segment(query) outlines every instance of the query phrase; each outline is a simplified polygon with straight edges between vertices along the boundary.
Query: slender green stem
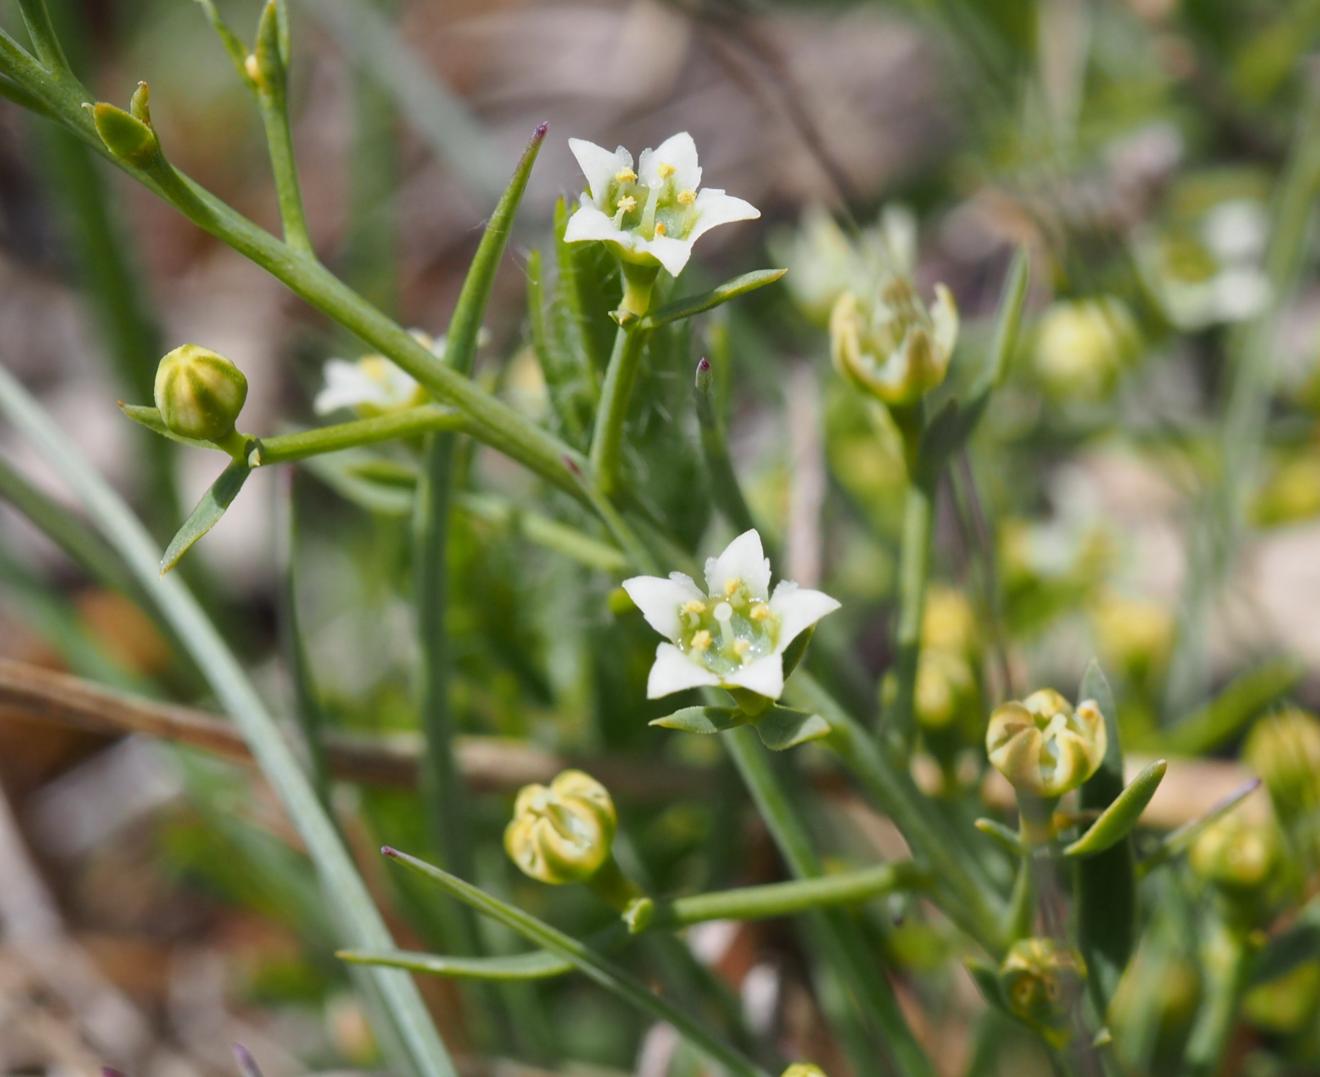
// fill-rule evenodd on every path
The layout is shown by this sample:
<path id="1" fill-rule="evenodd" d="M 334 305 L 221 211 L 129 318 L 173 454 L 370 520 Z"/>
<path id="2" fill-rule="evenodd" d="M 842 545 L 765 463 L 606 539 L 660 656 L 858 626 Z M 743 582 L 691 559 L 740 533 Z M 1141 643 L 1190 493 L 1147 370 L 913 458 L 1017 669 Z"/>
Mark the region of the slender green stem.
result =
<path id="1" fill-rule="evenodd" d="M 1221 924 L 1207 943 L 1206 961 L 1206 993 L 1191 1033 L 1186 1052 L 1186 1073 L 1194 1077 L 1212 1077 L 1222 1066 L 1224 1049 L 1235 1021 L 1239 1003 L 1247 982 L 1250 964 L 1248 948 L 1242 934 Z"/>
<path id="2" fill-rule="evenodd" d="M 838 910 L 809 912 L 809 924 L 831 967 L 838 969 L 854 996 L 854 1001 L 863 1007 L 864 1019 L 877 1021 L 899 1072 L 906 1075 L 933 1074 L 934 1069 L 904 1019 L 889 982 L 867 953 L 867 948 L 855 924 Z M 789 868 L 801 880 L 815 879 L 821 875 L 820 865 L 798 813 L 769 764 L 755 731 L 746 725 L 727 732 L 721 737 Z"/>
<path id="3" fill-rule="evenodd" d="M 925 873 L 910 862 L 897 861 L 862 870 L 692 895 L 657 904 L 652 928 L 677 928 L 712 920 L 756 920 L 792 916 L 829 906 L 858 904 L 895 891 L 924 889 L 929 880 Z"/>
<path id="4" fill-rule="evenodd" d="M 729 454 L 724 417 L 717 408 L 714 398 L 714 379 L 709 360 L 704 358 L 698 363 L 695 397 L 701 444 L 705 458 L 715 504 L 732 526 L 740 532 L 755 528 L 755 522 L 743 493 Z"/>
<path id="5" fill-rule="evenodd" d="M 422 405 L 389 414 L 281 435 L 257 439 L 248 454 L 249 465 L 259 467 L 292 462 L 312 456 L 388 441 L 420 436 L 441 431 L 462 431 L 468 428 L 466 417 L 454 409 L 437 405 Z"/>
<path id="6" fill-rule="evenodd" d="M 61 47 L 53 24 L 45 0 L 20 0 L 20 6 L 27 31 L 31 39 L 38 59 L 42 65 L 53 71 L 67 69 L 68 64 Z"/>
<path id="7" fill-rule="evenodd" d="M 155 597 L 158 607 L 188 649 L 237 726 L 301 836 L 316 867 L 339 933 L 351 945 L 374 949 L 389 948 L 390 934 L 334 825 L 325 812 L 310 781 L 243 668 L 178 576 L 159 576 L 157 545 L 117 494 L 72 447 L 67 436 L 0 365 L 0 409 L 36 447 L 84 505 L 109 543 L 121 556 L 140 586 Z M 449 1075 L 456 1072 L 414 985 L 406 976 L 375 974 L 370 981 L 378 996 L 384 1029 L 398 1039 L 414 1072 Z"/>
<path id="8" fill-rule="evenodd" d="M 734 1073 L 762 1077 L 765 1071 L 728 1044 L 713 1035 L 687 1012 L 660 996 L 655 995 L 629 973 L 586 943 L 567 935 L 526 912 L 496 898 L 450 873 L 393 849 L 385 848 L 385 854 L 437 884 L 445 893 L 547 950 L 569 961 L 586 976 L 636 1008 L 646 1016 L 669 1024 L 714 1062 L 727 1067 Z"/>
<path id="9" fill-rule="evenodd" d="M 994 956 L 1002 955 L 1004 945 L 1000 921 L 988 882 L 975 875 L 975 862 L 957 856 L 954 836 L 939 833 L 939 820 L 928 811 L 907 773 L 894 765 L 876 741 L 850 716 L 839 707 L 805 671 L 796 672 L 789 690 L 828 721 L 832 731 L 825 741 L 859 779 L 881 809 L 892 818 L 910 844 L 917 858 L 930 866 L 947 899 L 940 904 L 946 913 Z"/>
<path id="10" fill-rule="evenodd" d="M 625 421 L 647 334 L 635 323 L 619 327 L 604 380 L 589 457 L 599 488 L 605 496 L 612 496 L 617 485 L 621 464 L 620 459 Z"/>
<path id="11" fill-rule="evenodd" d="M 899 605 L 896 629 L 895 690 L 893 705 L 882 717 L 884 731 L 900 750 L 908 751 L 915 737 L 915 690 L 919 664 L 922 622 L 930 567 L 935 508 L 935 496 L 938 479 L 919 470 L 909 483 L 906 496 L 899 566 Z"/>
<path id="12" fill-rule="evenodd" d="M 455 507 L 472 517 L 507 528 L 512 534 L 525 536 L 530 541 L 608 575 L 619 576 L 627 571 L 632 562 L 619 548 L 545 515 L 524 509 L 514 501 L 490 494 L 461 491 L 455 497 Z"/>
<path id="13" fill-rule="evenodd" d="M 283 30 L 282 0 L 267 0 L 258 25 L 257 38 L 250 63 L 251 82 L 256 93 L 267 140 L 285 241 L 292 248 L 300 253 L 315 257 L 308 229 L 295 159 L 287 98 L 288 70 L 287 40 Z"/>

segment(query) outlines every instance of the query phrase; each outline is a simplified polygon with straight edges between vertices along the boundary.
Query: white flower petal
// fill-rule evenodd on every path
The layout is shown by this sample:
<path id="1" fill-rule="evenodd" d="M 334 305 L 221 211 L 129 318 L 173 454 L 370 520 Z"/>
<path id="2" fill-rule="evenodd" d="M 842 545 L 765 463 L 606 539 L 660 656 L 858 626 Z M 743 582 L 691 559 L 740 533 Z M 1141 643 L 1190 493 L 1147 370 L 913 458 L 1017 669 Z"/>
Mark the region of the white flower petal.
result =
<path id="1" fill-rule="evenodd" d="M 666 236 L 658 236 L 649 240 L 638 237 L 634 248 L 651 254 L 671 276 L 676 277 L 680 274 L 690 258 L 692 246 L 691 239 L 683 240 Z"/>
<path id="2" fill-rule="evenodd" d="M 672 641 L 677 637 L 680 625 L 678 613 L 681 605 L 690 600 L 701 600 L 705 597 L 689 577 L 676 571 L 667 578 L 650 576 L 637 576 L 624 581 L 622 586 L 652 628 Z"/>
<path id="3" fill-rule="evenodd" d="M 606 196 L 610 182 L 618 171 L 632 166 L 632 156 L 622 145 L 612 152 L 585 139 L 569 138 L 568 144 L 586 178 L 593 200 L 600 204 Z"/>
<path id="4" fill-rule="evenodd" d="M 412 400 L 418 384 L 411 376 L 393 364 L 378 357 L 368 357 L 375 360 L 370 374 L 362 361 L 354 362 L 341 359 L 328 359 L 324 367 L 325 384 L 314 399 L 313 408 L 316 413 L 323 414 L 342 408 L 373 406 L 384 408 L 407 406 Z"/>
<path id="5" fill-rule="evenodd" d="M 727 223 L 760 218 L 760 211 L 743 199 L 727 195 L 723 190 L 706 188 L 698 192 L 695 204 L 696 219 L 687 238 L 690 244 L 711 229 Z"/>
<path id="6" fill-rule="evenodd" d="M 687 657 L 673 643 L 660 643 L 657 648 L 655 661 L 648 676 L 647 698 L 654 699 L 693 687 L 716 686 L 721 682 L 717 676 L 695 661 Z"/>
<path id="7" fill-rule="evenodd" d="M 840 607 L 840 603 L 832 597 L 818 590 L 803 588 L 790 581 L 781 581 L 776 587 L 770 601 L 771 610 L 780 618 L 780 626 L 777 650 L 782 651 L 803 631 Z"/>
<path id="8" fill-rule="evenodd" d="M 671 136 L 654 149 L 642 151 L 637 170 L 640 182 L 647 186 L 655 186 L 665 181 L 659 171 L 661 165 L 670 165 L 674 170 L 672 177 L 678 190 L 686 189 L 695 191 L 699 187 L 702 174 L 694 141 L 688 132 L 681 132 Z"/>
<path id="9" fill-rule="evenodd" d="M 734 539 L 717 558 L 708 558 L 705 567 L 706 580 L 710 594 L 722 594 L 729 580 L 742 580 L 753 596 L 763 599 L 768 598 L 771 573 L 769 560 L 765 556 L 761 539 L 756 529 L 750 529 Z"/>
<path id="10" fill-rule="evenodd" d="M 941 283 L 937 283 L 934 290 L 936 298 L 931 310 L 936 349 L 946 358 L 952 355 L 958 334 L 959 320 L 955 301 L 949 289 Z"/>
<path id="11" fill-rule="evenodd" d="M 614 223 L 611 217 L 594 205 L 587 196 L 583 194 L 579 207 L 568 220 L 565 232 L 565 242 L 598 241 L 622 241 L 625 235 Z"/>
<path id="12" fill-rule="evenodd" d="M 758 659 L 741 668 L 734 673 L 723 678 L 722 685 L 741 687 L 771 699 L 778 699 L 782 693 L 784 685 L 782 655 L 776 652 Z"/>

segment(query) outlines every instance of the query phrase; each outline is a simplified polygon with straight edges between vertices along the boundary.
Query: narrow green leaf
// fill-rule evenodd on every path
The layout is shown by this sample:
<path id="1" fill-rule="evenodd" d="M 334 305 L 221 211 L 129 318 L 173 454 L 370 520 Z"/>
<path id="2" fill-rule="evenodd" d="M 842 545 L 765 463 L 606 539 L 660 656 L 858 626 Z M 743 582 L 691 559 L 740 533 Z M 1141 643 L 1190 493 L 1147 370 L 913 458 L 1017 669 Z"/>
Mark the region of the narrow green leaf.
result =
<path id="1" fill-rule="evenodd" d="M 160 563 L 160 574 L 164 575 L 173 569 L 194 544 L 217 524 L 245 483 L 252 470 L 243 461 L 233 461 L 204 494 L 166 548 Z"/>
<path id="2" fill-rule="evenodd" d="M 651 721 L 648 725 L 690 733 L 707 734 L 721 733 L 747 723 L 748 717 L 739 709 L 730 707 L 694 706 L 681 709 L 668 715 Z"/>
<path id="3" fill-rule="evenodd" d="M 1080 947 L 1089 971 L 1088 985 L 1098 1010 L 1104 1013 L 1135 945 L 1137 929 L 1136 874 L 1132 840 L 1130 833 L 1099 853 L 1076 862 L 1077 923 Z M 1102 712 L 1107 728 L 1107 751 L 1097 771 L 1079 790 L 1080 809 L 1104 812 L 1124 793 L 1123 758 L 1116 707 L 1111 688 L 1097 662 L 1092 659 L 1079 686 L 1078 701 L 1093 699 Z"/>
<path id="4" fill-rule="evenodd" d="M 1158 760 L 1147 766 L 1123 790 L 1092 824 L 1083 835 L 1063 850 L 1065 857 L 1090 857 L 1108 849 L 1127 836 L 1137 824 L 1141 814 L 1154 795 L 1167 769 L 1167 760 Z"/>
<path id="5" fill-rule="evenodd" d="M 819 715 L 776 706 L 765 712 L 755 720 L 754 727 L 764 746 L 773 751 L 783 751 L 826 736 L 830 733 L 830 725 Z"/>
<path id="6" fill-rule="evenodd" d="M 325 901 L 344 944 L 361 949 L 385 949 L 393 945 L 389 932 L 332 821 L 328 818 L 297 758 L 239 662 L 183 583 L 176 576 L 158 577 L 155 542 L 119 496 L 74 449 L 68 437 L 0 364 L 0 409 L 35 446 L 85 508 L 88 515 L 123 560 L 142 589 L 151 595 L 233 720 L 298 831 L 317 870 Z M 446 1077 L 457 1073 L 414 984 L 394 970 L 373 970 L 366 980 L 379 1002 L 376 1012 L 383 1037 L 403 1045 L 411 1072 Z"/>
<path id="7" fill-rule="evenodd" d="M 679 299 L 647 314 L 640 323 L 640 329 L 651 330 L 671 322 L 688 318 L 721 305 L 733 299 L 777 281 L 788 271 L 784 268 L 753 271 L 731 279 L 707 292 Z"/>
<path id="8" fill-rule="evenodd" d="M 1290 692 L 1300 682 L 1305 669 L 1295 661 L 1282 660 L 1269 662 L 1241 674 L 1232 680 L 1215 699 L 1168 727 L 1156 740 L 1154 747 L 1157 751 L 1190 756 L 1202 755 L 1219 747 L 1235 736 L 1253 719 L 1268 707 Z"/>
<path id="9" fill-rule="evenodd" d="M 1001 385 L 1007 373 L 1009 361 L 1016 347 L 1030 276 L 1030 260 L 1026 248 L 1019 248 L 1010 267 L 998 309 L 994 339 L 991 346 L 990 361 L 985 375 L 986 381 L 983 394 Z"/>
<path id="10" fill-rule="evenodd" d="M 699 1051 L 734 1073 L 760 1077 L 766 1072 L 733 1047 L 713 1035 L 684 1010 L 648 990 L 646 986 L 587 943 L 567 935 L 520 909 L 508 904 L 455 876 L 409 855 L 387 847 L 384 854 L 437 884 L 444 892 L 541 947 L 570 962 L 586 976 L 649 1018 L 670 1024 Z"/>
<path id="11" fill-rule="evenodd" d="M 992 840 L 1012 856 L 1019 857 L 1024 856 L 1027 850 L 1016 831 L 1002 823 L 988 817 L 980 817 L 975 820 L 973 825 L 979 832 Z"/>
<path id="12" fill-rule="evenodd" d="M 207 19 L 219 38 L 236 70 L 245 83 L 249 83 L 250 79 L 245 66 L 247 51 L 242 42 L 222 19 L 212 0 L 194 0 L 202 9 Z"/>

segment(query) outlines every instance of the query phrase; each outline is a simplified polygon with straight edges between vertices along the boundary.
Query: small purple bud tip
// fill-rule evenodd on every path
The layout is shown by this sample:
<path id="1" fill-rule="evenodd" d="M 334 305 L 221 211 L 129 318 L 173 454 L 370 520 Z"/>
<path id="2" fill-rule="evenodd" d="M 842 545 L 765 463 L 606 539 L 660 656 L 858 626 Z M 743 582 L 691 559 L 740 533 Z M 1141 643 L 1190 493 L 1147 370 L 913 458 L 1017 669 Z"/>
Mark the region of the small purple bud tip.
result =
<path id="1" fill-rule="evenodd" d="M 398 851 L 390 846 L 386 845 L 381 847 L 381 855 L 390 858 L 398 857 Z"/>
<path id="2" fill-rule="evenodd" d="M 548 131 L 549 125 L 549 121 L 542 121 L 534 130 L 533 138 L 537 140 L 543 139 L 546 135 Z"/>
<path id="3" fill-rule="evenodd" d="M 701 374 L 709 372 L 711 368 L 711 363 L 704 355 L 699 361 L 697 365 L 697 372 Z"/>
<path id="4" fill-rule="evenodd" d="M 565 455 L 562 459 L 565 466 L 574 476 L 581 477 L 581 469 L 577 463 L 572 457 Z"/>

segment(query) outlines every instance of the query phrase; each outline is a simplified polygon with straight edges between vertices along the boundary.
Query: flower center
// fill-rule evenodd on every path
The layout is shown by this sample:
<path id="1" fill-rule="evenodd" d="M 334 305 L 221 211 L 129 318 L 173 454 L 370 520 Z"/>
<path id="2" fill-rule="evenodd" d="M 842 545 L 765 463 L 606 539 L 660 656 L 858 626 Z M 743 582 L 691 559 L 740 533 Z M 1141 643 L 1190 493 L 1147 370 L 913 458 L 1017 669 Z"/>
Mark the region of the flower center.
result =
<path id="1" fill-rule="evenodd" d="M 722 592 L 710 595 L 704 600 L 693 599 L 683 604 L 679 611 L 680 627 L 678 645 L 682 651 L 717 675 L 727 675 L 749 663 L 774 652 L 780 629 L 780 618 L 765 601 L 752 595 L 743 580 L 733 579 L 728 582 Z"/>
<path id="2" fill-rule="evenodd" d="M 685 239 L 696 222 L 696 191 L 688 188 L 678 189 L 674 179 L 677 170 L 673 165 L 662 163 L 658 168 L 659 182 L 649 186 L 640 183 L 637 174 L 629 167 L 615 173 L 606 193 L 604 210 L 612 216 L 615 226 L 621 230 L 639 234 L 649 240 L 658 236 Z"/>

